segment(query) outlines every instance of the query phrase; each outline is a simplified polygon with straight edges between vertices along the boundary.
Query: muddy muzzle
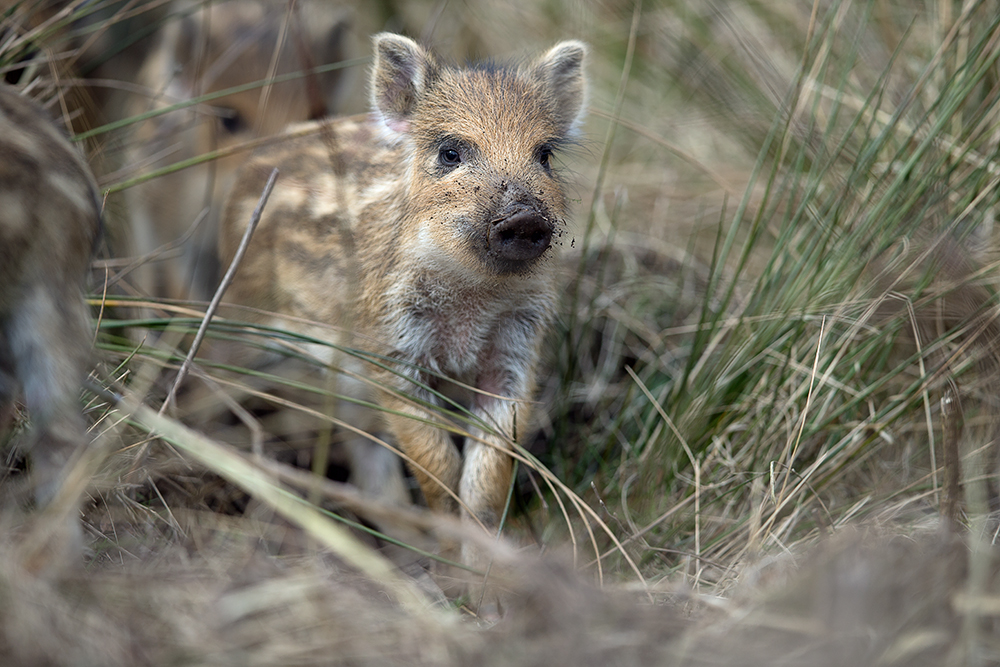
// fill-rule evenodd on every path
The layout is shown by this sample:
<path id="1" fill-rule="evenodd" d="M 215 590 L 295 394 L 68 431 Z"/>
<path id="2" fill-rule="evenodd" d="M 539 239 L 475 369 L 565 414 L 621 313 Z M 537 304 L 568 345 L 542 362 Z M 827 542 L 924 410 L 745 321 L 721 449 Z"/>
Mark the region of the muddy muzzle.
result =
<path id="1" fill-rule="evenodd" d="M 553 226 L 536 208 L 520 203 L 514 203 L 505 208 L 502 215 L 491 221 L 488 232 L 488 244 L 490 253 L 502 261 L 513 263 L 528 262 L 541 256 L 550 246 L 553 233 Z"/>

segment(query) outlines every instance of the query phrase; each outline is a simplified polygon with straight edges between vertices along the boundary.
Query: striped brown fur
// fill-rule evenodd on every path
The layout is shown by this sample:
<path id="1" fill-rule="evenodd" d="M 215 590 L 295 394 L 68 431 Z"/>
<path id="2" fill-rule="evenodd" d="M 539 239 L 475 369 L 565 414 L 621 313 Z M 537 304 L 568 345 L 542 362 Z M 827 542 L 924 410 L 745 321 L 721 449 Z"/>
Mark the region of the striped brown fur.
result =
<path id="1" fill-rule="evenodd" d="M 319 2 L 300 2 L 292 14 L 285 0 L 231 0 L 207 4 L 178 1 L 171 6 L 171 15 L 181 17 L 168 22 L 138 75 L 138 82 L 152 97 L 134 96 L 126 114 L 131 116 L 237 86 L 268 79 L 271 74 L 280 76 L 335 62 L 343 59 L 346 24 L 341 8 Z M 247 153 L 238 153 L 153 179 L 127 190 L 133 254 L 143 256 L 180 239 L 207 206 L 209 214 L 179 255 L 171 252 L 140 268 L 137 283 L 143 293 L 159 297 L 208 299 L 217 282 L 217 225 L 221 209 L 238 167 L 246 160 Z M 294 79 L 263 88 L 255 88 L 154 117 L 137 125 L 131 141 L 127 162 L 143 172 L 282 132 L 286 125 L 326 114 L 339 93 L 340 71 Z"/>

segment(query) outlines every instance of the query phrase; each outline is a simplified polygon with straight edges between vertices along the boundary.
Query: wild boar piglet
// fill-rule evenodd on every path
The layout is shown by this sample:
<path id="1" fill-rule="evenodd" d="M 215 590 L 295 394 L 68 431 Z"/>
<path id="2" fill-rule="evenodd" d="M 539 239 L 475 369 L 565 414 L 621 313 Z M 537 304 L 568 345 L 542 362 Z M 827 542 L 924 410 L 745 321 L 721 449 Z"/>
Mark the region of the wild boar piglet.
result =
<path id="1" fill-rule="evenodd" d="M 90 354 L 92 332 L 83 292 L 89 264 L 101 227 L 101 208 L 94 179 L 85 160 L 41 108 L 8 85 L 0 84 L 0 430 L 10 423 L 14 402 L 22 398 L 32 425 L 30 451 L 37 500 L 42 504 L 54 495 L 65 466 L 76 447 L 84 441 L 85 429 L 79 398 Z"/>
<path id="2" fill-rule="evenodd" d="M 563 41 L 526 66 L 449 66 L 407 37 L 385 33 L 374 36 L 375 55 L 370 82 L 372 113 L 366 120 L 326 120 L 290 128 L 294 133 L 314 132 L 259 152 L 239 174 L 222 222 L 220 244 L 224 264 L 230 260 L 272 167 L 281 173 L 228 298 L 267 312 L 259 320 L 344 346 L 351 346 L 379 355 L 388 371 L 325 348 L 326 361 L 374 380 L 373 385 L 351 379 L 355 399 L 371 394 L 383 408 L 381 416 L 410 465 L 429 506 L 494 531 L 498 526 L 512 474 L 511 444 L 527 430 L 543 336 L 556 309 L 555 245 L 568 223 L 567 189 L 552 156 L 575 141 L 586 105 L 585 44 Z M 441 395 L 457 398 L 471 412 L 467 437 L 457 444 L 430 405 L 443 406 Z M 485 566 L 485 556 L 466 543 L 461 556 L 469 565 Z M 359 438 L 357 452 L 374 447 Z M 374 479 L 391 479 L 386 467 Z"/>

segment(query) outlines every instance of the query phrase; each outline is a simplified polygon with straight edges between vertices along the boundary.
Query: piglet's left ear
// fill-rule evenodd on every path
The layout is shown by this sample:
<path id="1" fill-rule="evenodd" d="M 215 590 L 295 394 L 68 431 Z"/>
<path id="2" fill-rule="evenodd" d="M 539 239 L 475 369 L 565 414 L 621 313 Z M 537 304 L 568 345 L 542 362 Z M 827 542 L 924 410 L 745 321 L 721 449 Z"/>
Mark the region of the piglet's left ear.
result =
<path id="1" fill-rule="evenodd" d="M 585 114 L 586 107 L 587 85 L 584 69 L 588 47 L 581 41 L 571 40 L 558 43 L 532 65 L 532 72 L 543 84 L 554 102 L 559 123 L 568 134 L 578 130 Z"/>

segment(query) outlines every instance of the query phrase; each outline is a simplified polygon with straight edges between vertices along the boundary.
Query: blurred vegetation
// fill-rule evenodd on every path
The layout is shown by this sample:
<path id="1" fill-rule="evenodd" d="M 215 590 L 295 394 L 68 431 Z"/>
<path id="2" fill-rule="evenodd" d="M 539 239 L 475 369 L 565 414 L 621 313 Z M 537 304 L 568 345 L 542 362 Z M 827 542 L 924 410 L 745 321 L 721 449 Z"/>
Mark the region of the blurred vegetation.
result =
<path id="1" fill-rule="evenodd" d="M 702 148 L 669 147 L 721 187 L 709 192 L 696 229 L 678 239 L 670 217 L 632 204 L 645 183 L 630 183 L 615 173 L 640 151 L 613 160 L 589 215 L 605 216 L 599 240 L 584 242 L 591 250 L 556 339 L 571 341 L 559 354 L 559 384 L 551 388 L 554 451 L 568 441 L 577 458 L 552 463 L 583 495 L 607 504 L 618 523 L 644 535 L 636 548 L 653 572 L 695 558 L 716 577 L 745 554 L 815 537 L 832 526 L 884 512 L 887 505 L 936 510 L 942 501 L 942 399 L 961 401 L 969 421 L 980 426 L 967 451 L 990 442 L 996 367 L 992 227 L 997 199 L 998 18 L 990 3 L 966 3 L 962 12 L 888 11 L 883 3 L 826 3 L 813 6 L 745 4 L 645 8 L 642 35 L 647 47 L 628 75 L 634 98 L 667 71 L 674 100 L 704 122 L 693 138 Z M 658 263 L 622 240 L 638 227 L 652 236 L 675 236 Z M 618 134 L 675 137 L 656 125 L 673 110 L 666 101 L 648 122 L 624 124 Z M 742 175 L 704 151 L 727 140 L 747 152 Z M 711 246 L 699 240 L 708 229 L 715 229 Z M 988 452 L 986 473 L 993 474 L 994 454 Z M 641 113 L 626 102 L 622 115 Z M 727 183 L 743 183 L 738 194 Z"/>

